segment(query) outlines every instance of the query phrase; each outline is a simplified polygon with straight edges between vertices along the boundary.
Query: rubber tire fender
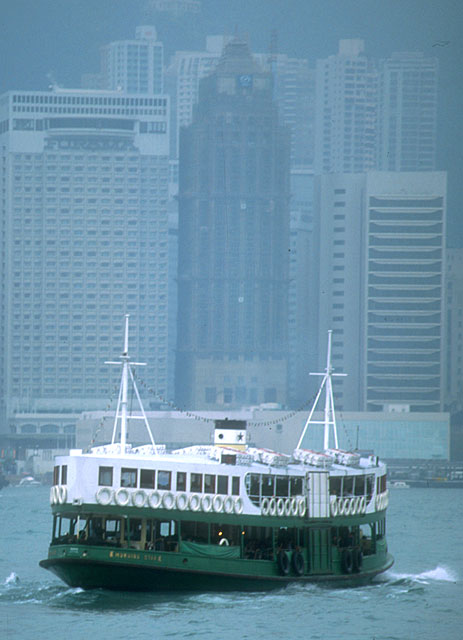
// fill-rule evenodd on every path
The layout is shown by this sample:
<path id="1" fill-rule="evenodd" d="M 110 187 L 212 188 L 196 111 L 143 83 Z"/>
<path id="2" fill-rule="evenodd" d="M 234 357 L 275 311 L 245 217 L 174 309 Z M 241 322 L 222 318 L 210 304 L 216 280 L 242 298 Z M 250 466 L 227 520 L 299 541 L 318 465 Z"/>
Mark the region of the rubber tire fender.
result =
<path id="1" fill-rule="evenodd" d="M 347 574 L 351 574 L 353 570 L 353 557 L 352 550 L 348 548 L 344 548 L 342 552 L 341 557 L 341 566 L 343 573 Z"/>
<path id="2" fill-rule="evenodd" d="M 288 575 L 290 567 L 290 563 L 288 555 L 286 551 L 280 549 L 277 556 L 277 563 L 280 575 L 284 576 Z"/>
<path id="3" fill-rule="evenodd" d="M 291 567 L 294 574 L 301 577 L 304 573 L 304 559 L 303 554 L 299 551 L 294 551 L 291 558 Z"/>

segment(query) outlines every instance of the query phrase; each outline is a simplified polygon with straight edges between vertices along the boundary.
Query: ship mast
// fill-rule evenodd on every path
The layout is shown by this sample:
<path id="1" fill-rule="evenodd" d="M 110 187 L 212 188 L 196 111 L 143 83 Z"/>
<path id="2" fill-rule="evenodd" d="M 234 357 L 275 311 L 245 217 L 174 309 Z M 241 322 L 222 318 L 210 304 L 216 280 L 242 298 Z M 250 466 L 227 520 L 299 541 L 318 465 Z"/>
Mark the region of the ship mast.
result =
<path id="1" fill-rule="evenodd" d="M 132 366 L 146 366 L 146 363 L 138 362 L 131 362 L 128 353 L 129 315 L 125 314 L 125 321 L 124 345 L 122 354 L 120 356 L 120 362 L 116 361 L 107 361 L 106 364 L 117 365 L 122 365 L 122 371 L 120 387 L 115 417 L 111 444 L 115 444 L 118 418 L 120 421 L 120 438 L 121 452 L 125 452 L 127 441 L 127 429 L 128 419 L 143 419 L 152 444 L 157 454 L 156 445 L 144 410 L 132 370 Z M 129 376 L 136 396 L 142 416 L 128 416 L 127 408 L 128 404 L 128 394 Z"/>
<path id="2" fill-rule="evenodd" d="M 338 449 L 338 441 L 336 420 L 333 395 L 332 380 L 332 376 L 345 376 L 348 374 L 342 373 L 333 373 L 334 370 L 331 363 L 331 352 L 332 330 L 328 330 L 328 336 L 327 359 L 326 367 L 324 373 L 311 373 L 308 375 L 323 376 L 323 379 L 308 418 L 296 447 L 298 450 L 301 446 L 309 424 L 324 424 L 324 450 L 329 449 L 329 442 L 330 426 L 333 426 L 334 446 Z M 324 421 L 316 421 L 311 419 L 318 404 L 323 388 L 325 388 L 325 396 Z"/>

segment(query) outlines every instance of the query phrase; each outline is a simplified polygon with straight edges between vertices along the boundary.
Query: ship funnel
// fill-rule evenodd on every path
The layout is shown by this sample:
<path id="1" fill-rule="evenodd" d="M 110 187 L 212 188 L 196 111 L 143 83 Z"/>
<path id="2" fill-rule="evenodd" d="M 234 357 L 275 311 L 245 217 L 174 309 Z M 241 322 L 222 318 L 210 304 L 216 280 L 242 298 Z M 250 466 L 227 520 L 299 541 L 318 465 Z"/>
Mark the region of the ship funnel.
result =
<path id="1" fill-rule="evenodd" d="M 243 452 L 246 448 L 246 421 L 242 420 L 231 420 L 225 419 L 223 420 L 215 420 L 214 439 L 214 445 L 228 448 L 232 448 Z"/>

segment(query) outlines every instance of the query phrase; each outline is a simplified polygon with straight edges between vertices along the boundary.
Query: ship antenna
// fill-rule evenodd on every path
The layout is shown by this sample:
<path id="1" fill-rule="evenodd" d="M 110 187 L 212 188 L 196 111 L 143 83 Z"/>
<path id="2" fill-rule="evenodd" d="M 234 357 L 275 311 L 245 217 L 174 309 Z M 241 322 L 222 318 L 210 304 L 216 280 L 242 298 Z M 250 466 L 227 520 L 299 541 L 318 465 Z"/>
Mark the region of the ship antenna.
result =
<path id="1" fill-rule="evenodd" d="M 324 450 L 329 449 L 329 435 L 330 427 L 332 424 L 334 438 L 335 448 L 338 448 L 338 441 L 336 419 L 335 415 L 333 394 L 332 381 L 332 376 L 345 376 L 348 374 L 342 373 L 333 373 L 334 370 L 331 363 L 331 352 L 332 330 L 328 330 L 328 337 L 327 360 L 326 368 L 324 373 L 311 373 L 308 375 L 323 376 L 323 379 L 311 410 L 297 445 L 298 450 L 301 446 L 309 424 L 324 424 Z M 325 396 L 324 421 L 316 421 L 312 420 L 312 416 L 315 410 L 321 395 L 324 387 L 325 389 Z"/>
<path id="2" fill-rule="evenodd" d="M 157 449 L 142 403 L 132 370 L 132 366 L 146 366 L 146 363 L 138 362 L 131 362 L 128 353 L 129 319 L 129 314 L 125 314 L 125 320 L 124 343 L 123 351 L 120 357 L 120 362 L 116 361 L 107 361 L 106 364 L 117 365 L 122 365 L 122 373 L 118 400 L 116 410 L 111 444 L 115 443 L 117 428 L 117 422 L 120 417 L 121 431 L 120 439 L 121 451 L 125 453 L 127 436 L 127 425 L 128 417 L 127 413 L 128 395 L 128 382 L 130 377 L 138 402 L 142 416 L 131 416 L 130 419 L 143 419 L 151 441 L 156 453 Z"/>

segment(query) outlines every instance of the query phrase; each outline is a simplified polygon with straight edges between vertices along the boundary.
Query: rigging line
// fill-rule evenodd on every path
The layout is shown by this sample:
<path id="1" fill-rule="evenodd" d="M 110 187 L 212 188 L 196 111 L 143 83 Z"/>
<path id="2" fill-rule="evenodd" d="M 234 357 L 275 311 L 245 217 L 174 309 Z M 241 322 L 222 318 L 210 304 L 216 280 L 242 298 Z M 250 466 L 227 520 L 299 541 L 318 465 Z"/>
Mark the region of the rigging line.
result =
<path id="1" fill-rule="evenodd" d="M 344 430 L 349 447 L 349 451 L 354 451 L 352 443 L 349 436 L 348 432 L 344 423 L 344 420 L 341 412 L 338 413 L 339 417 Z"/>

